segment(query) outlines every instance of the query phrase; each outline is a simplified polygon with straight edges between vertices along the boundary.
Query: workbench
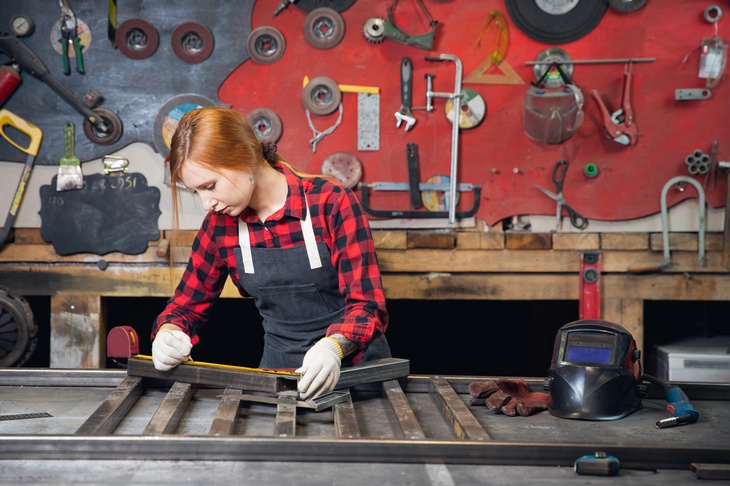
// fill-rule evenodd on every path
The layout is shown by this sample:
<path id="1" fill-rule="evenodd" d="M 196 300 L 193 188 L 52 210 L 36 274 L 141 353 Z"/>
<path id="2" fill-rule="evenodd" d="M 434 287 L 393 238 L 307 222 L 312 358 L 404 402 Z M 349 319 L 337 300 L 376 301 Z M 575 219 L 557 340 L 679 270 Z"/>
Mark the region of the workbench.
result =
<path id="1" fill-rule="evenodd" d="M 696 233 L 670 233 L 671 265 L 662 271 L 635 273 L 629 271 L 633 266 L 663 261 L 663 238 L 661 233 L 536 233 L 476 227 L 472 229 L 448 230 L 373 230 L 387 299 L 445 300 L 541 301 L 560 300 L 579 301 L 581 257 L 587 251 L 600 251 L 600 296 L 601 318 L 623 325 L 636 338 L 639 349 L 644 349 L 644 301 L 730 301 L 730 281 L 727 240 L 722 233 L 708 233 L 705 238 L 706 266 L 700 266 L 698 259 L 698 238 Z M 0 285 L 26 296 L 51 296 L 51 336 L 50 367 L 55 368 L 103 368 L 105 363 L 105 341 L 104 302 L 106 297 L 170 297 L 177 283 L 187 257 L 194 232 L 188 231 L 180 233 L 181 244 L 174 253 L 175 266 L 169 266 L 166 245 L 173 234 L 168 231 L 140 255 L 112 253 L 106 255 L 80 254 L 61 257 L 41 239 L 37 230 L 21 229 L 15 231 L 15 240 L 0 251 Z M 240 297 L 230 281 L 222 293 L 225 298 Z"/>
<path id="2" fill-rule="evenodd" d="M 593 480 L 613 484 L 696 484 L 697 479 L 721 479 L 710 484 L 727 484 L 730 461 L 730 423 L 727 419 L 728 384 L 681 384 L 701 418 L 697 423 L 662 430 L 654 423 L 669 416 L 663 396 L 656 390 L 643 400 L 643 408 L 615 422 L 560 419 L 545 411 L 525 417 L 512 417 L 470 404 L 469 384 L 489 377 L 413 375 L 351 387 L 349 399 L 320 412 L 237 399 L 238 390 L 202 386 L 184 387 L 158 378 L 131 389 L 131 371 L 117 370 L 56 370 L 19 368 L 0 370 L 1 414 L 27 414 L 24 418 L 0 421 L 0 466 L 7 483 L 59 484 L 180 484 L 219 484 L 232 481 L 238 484 L 358 485 L 551 484 L 587 484 Z M 619 475 L 613 478 L 579 475 L 572 470 L 576 458 L 602 451 L 620 461 Z M 541 390 L 543 380 L 525 378 L 532 390 Z M 114 417 L 114 427 L 108 427 L 98 416 Z"/>

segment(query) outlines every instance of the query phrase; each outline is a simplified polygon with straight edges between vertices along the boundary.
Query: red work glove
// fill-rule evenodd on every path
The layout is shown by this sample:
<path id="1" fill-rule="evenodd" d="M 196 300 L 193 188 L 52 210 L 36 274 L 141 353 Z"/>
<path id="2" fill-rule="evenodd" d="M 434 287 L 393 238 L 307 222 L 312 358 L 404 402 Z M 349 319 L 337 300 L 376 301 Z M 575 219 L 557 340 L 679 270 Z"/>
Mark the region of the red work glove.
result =
<path id="1" fill-rule="evenodd" d="M 485 405 L 490 409 L 512 416 L 518 415 L 527 416 L 546 410 L 549 396 L 547 392 L 531 392 L 525 380 L 515 380 L 501 379 L 496 381 L 476 382 L 469 384 L 469 393 L 474 397 L 470 405 Z"/>

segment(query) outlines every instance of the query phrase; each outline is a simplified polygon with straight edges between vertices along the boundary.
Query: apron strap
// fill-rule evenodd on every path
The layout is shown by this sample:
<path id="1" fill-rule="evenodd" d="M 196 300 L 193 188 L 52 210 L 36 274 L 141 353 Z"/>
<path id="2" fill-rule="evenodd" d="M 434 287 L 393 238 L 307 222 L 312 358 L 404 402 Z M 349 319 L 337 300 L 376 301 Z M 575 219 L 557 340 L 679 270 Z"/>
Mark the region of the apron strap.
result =
<path id="1" fill-rule="evenodd" d="M 306 216 L 301 225 L 304 240 L 311 269 L 321 268 L 322 264 L 315 237 L 311 217 L 311 212 L 305 195 L 306 212 Z M 239 246 L 241 250 L 242 260 L 245 274 L 254 274 L 254 269 L 248 227 L 247 223 L 239 219 L 238 221 L 239 235 Z"/>

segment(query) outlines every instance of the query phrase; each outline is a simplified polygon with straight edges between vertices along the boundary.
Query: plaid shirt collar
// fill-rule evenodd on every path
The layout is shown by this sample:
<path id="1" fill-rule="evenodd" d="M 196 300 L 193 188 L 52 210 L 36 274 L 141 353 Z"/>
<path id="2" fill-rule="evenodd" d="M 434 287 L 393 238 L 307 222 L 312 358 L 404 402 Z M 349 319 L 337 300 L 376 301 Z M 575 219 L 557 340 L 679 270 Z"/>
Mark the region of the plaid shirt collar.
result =
<path id="1" fill-rule="evenodd" d="M 278 220 L 284 217 L 289 217 L 303 220 L 306 216 L 306 208 L 305 191 L 302 179 L 296 175 L 287 167 L 281 164 L 277 164 L 272 167 L 285 175 L 288 188 L 288 192 L 286 200 L 282 209 L 277 212 L 273 219 Z M 261 222 L 253 210 L 246 208 L 240 216 L 241 220 L 247 223 L 252 223 Z"/>

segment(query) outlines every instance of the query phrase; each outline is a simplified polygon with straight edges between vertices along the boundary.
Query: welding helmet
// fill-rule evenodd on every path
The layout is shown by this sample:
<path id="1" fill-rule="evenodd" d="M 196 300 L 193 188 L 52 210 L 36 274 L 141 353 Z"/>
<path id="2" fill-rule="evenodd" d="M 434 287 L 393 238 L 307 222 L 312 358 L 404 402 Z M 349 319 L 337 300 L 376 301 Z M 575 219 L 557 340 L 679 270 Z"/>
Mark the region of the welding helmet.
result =
<path id="1" fill-rule="evenodd" d="M 548 410 L 552 415 L 563 418 L 590 420 L 614 420 L 622 418 L 641 408 L 641 401 L 636 389 L 641 380 L 640 353 L 631 334 L 622 326 L 608 321 L 593 319 L 573 321 L 560 328 L 556 336 L 548 380 L 549 392 Z"/>

